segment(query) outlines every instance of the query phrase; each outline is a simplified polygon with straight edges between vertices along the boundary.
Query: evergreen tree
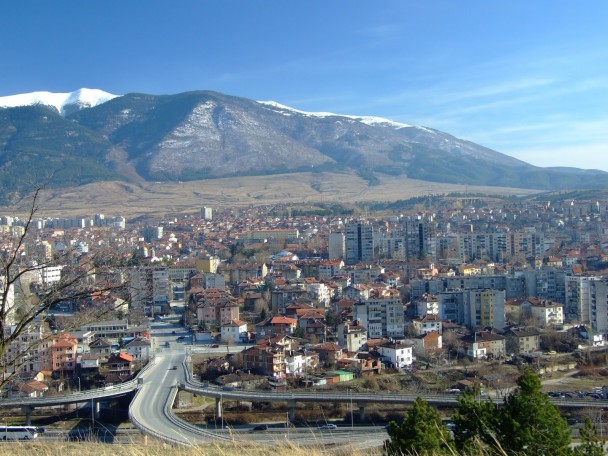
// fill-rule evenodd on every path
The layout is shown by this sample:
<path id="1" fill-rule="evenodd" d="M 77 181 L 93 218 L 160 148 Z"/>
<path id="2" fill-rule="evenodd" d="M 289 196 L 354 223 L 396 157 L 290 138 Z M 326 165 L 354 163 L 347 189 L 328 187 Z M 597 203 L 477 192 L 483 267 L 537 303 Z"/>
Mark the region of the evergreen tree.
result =
<path id="1" fill-rule="evenodd" d="M 570 453 L 569 445 L 571 440 L 570 430 L 565 419 L 560 416 L 558 408 L 550 402 L 547 394 L 542 393 L 540 378 L 527 368 L 517 381 L 518 389 L 507 397 L 504 404 L 499 410 L 496 432 L 497 438 L 503 450 L 509 453 L 524 454 L 532 456 L 539 455 L 562 455 Z"/>
<path id="2" fill-rule="evenodd" d="M 586 418 L 583 426 L 580 430 L 580 436 L 582 443 L 580 446 L 575 449 L 574 454 L 578 456 L 602 456 L 605 454 L 603 446 L 603 441 L 599 438 L 597 428 L 592 423 L 590 419 Z"/>
<path id="3" fill-rule="evenodd" d="M 470 451 L 481 443 L 494 447 L 496 444 L 497 408 L 495 404 L 488 398 L 482 401 L 478 400 L 480 392 L 479 388 L 477 387 L 472 389 L 468 389 L 458 397 L 458 404 L 455 410 L 452 420 L 454 424 L 454 438 L 457 449 L 461 452 L 466 452 Z"/>
<path id="4" fill-rule="evenodd" d="M 412 408 L 408 411 L 407 415 L 400 424 L 392 421 L 389 426 L 388 432 L 390 440 L 385 441 L 384 448 L 389 456 L 400 456 L 404 454 L 429 455 L 454 454 L 451 450 L 453 442 L 448 430 L 443 424 L 436 410 L 428 405 L 423 399 L 417 398 Z"/>

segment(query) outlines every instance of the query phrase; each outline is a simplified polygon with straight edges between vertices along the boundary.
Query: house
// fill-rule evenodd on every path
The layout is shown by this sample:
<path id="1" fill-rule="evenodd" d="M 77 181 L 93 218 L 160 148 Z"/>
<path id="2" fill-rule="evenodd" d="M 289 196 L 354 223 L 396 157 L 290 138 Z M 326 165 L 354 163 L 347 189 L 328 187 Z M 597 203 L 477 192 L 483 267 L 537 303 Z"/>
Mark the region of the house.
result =
<path id="1" fill-rule="evenodd" d="M 442 326 L 440 318 L 435 314 L 426 314 L 423 316 L 412 320 L 412 325 L 414 330 L 417 335 L 425 334 L 431 332 L 436 332 L 441 335 L 442 330 Z"/>
<path id="2" fill-rule="evenodd" d="M 271 344 L 267 345 L 257 345 L 243 351 L 243 369 L 252 371 L 262 375 L 271 376 L 277 378 L 284 378 L 286 375 L 285 348 L 278 344 Z"/>
<path id="3" fill-rule="evenodd" d="M 326 343 L 315 345 L 311 349 L 319 355 L 319 362 L 327 366 L 335 367 L 338 360 L 344 357 L 343 350 L 339 345 L 331 342 L 326 342 Z"/>
<path id="4" fill-rule="evenodd" d="M 525 321 L 525 319 L 531 317 L 538 326 L 545 327 L 563 325 L 564 319 L 563 304 L 548 300 L 532 297 L 512 299 L 505 302 L 505 311 L 511 315 L 511 320 L 516 322 Z"/>
<path id="5" fill-rule="evenodd" d="M 294 318 L 277 316 L 272 318 L 270 322 L 272 329 L 272 333 L 279 335 L 292 335 L 297 326 L 298 320 Z"/>
<path id="6" fill-rule="evenodd" d="M 104 338 L 97 338 L 89 344 L 89 349 L 91 354 L 105 357 L 109 356 L 112 352 L 112 343 L 108 340 Z"/>
<path id="7" fill-rule="evenodd" d="M 72 375 L 76 368 L 76 361 L 78 342 L 76 337 L 69 334 L 64 334 L 53 338 L 51 347 L 52 369 L 55 373 L 62 378 Z"/>
<path id="8" fill-rule="evenodd" d="M 134 368 L 133 357 L 125 353 L 115 353 L 109 356 L 105 367 L 106 373 L 106 381 L 108 376 L 114 376 L 113 379 L 118 378 L 121 382 L 127 380 L 132 376 Z"/>
<path id="9" fill-rule="evenodd" d="M 520 354 L 528 354 L 540 351 L 540 331 L 534 327 L 511 327 L 504 334 L 507 338 L 507 349 L 509 353 Z"/>
<path id="10" fill-rule="evenodd" d="M 337 338 L 338 344 L 350 352 L 356 352 L 362 349 L 362 347 L 367 343 L 367 331 L 360 321 L 356 320 L 351 323 L 350 321 L 346 320 L 338 325 L 337 330 Z"/>
<path id="11" fill-rule="evenodd" d="M 324 318 L 307 318 L 303 317 L 298 320 L 298 324 L 302 331 L 302 336 L 307 339 L 313 343 L 317 343 L 325 341 L 327 334 L 327 326 L 324 321 Z"/>
<path id="12" fill-rule="evenodd" d="M 233 320 L 229 323 L 221 326 L 221 338 L 222 342 L 227 342 L 235 344 L 240 342 L 243 338 L 243 337 L 247 338 L 247 323 L 243 322 L 239 320 Z"/>
<path id="13" fill-rule="evenodd" d="M 78 357 L 78 362 L 80 366 L 80 370 L 90 370 L 88 369 L 96 370 L 99 368 L 100 364 L 98 355 L 88 354 L 83 354 Z"/>
<path id="14" fill-rule="evenodd" d="M 466 336 L 462 339 L 467 355 L 473 358 L 479 358 L 483 359 L 488 358 L 498 358 L 506 355 L 506 337 L 500 335 L 489 331 L 483 331 L 481 332 L 476 332 L 470 335 Z"/>
<path id="15" fill-rule="evenodd" d="M 385 364 L 396 369 L 401 369 L 406 368 L 413 363 L 413 350 L 411 345 L 401 342 L 396 342 L 390 341 L 377 346 L 377 349 Z"/>
<path id="16" fill-rule="evenodd" d="M 134 361 L 142 363 L 148 361 L 151 356 L 151 346 L 150 341 L 140 338 L 136 338 L 131 341 L 125 346 L 125 351 L 128 355 L 132 356 Z"/>
<path id="17" fill-rule="evenodd" d="M 442 349 L 442 335 L 436 332 L 430 332 L 423 334 L 416 337 L 412 340 L 414 347 L 417 352 L 434 352 L 438 350 Z"/>
<path id="18" fill-rule="evenodd" d="M 46 384 L 34 379 L 16 385 L 10 390 L 8 394 L 9 398 L 36 398 L 44 396 L 44 393 L 48 390 L 48 386 Z"/>

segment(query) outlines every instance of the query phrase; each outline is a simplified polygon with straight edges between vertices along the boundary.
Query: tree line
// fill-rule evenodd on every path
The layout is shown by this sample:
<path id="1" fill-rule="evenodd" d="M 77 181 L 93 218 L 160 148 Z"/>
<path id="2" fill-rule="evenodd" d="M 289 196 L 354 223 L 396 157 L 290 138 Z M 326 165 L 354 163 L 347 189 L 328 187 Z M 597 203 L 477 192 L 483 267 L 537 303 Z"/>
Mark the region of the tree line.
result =
<path id="1" fill-rule="evenodd" d="M 560 414 L 558 409 L 542 391 L 539 377 L 527 368 L 517 380 L 517 388 L 506 397 L 502 405 L 498 405 L 488 398 L 481 400 L 478 388 L 468 389 L 459 396 L 457 406 L 452 417 L 453 429 L 449 430 L 442 421 L 437 410 L 419 397 L 400 423 L 393 421 L 389 424 L 388 431 L 390 439 L 385 442 L 384 449 L 389 456 L 414 455 L 452 455 L 461 454 L 502 455 L 548 455 L 597 456 L 604 455 L 603 440 L 599 438 L 597 430 L 590 420 L 586 420 L 580 432 L 581 444 L 572 449 L 571 433 L 567 422 Z"/>

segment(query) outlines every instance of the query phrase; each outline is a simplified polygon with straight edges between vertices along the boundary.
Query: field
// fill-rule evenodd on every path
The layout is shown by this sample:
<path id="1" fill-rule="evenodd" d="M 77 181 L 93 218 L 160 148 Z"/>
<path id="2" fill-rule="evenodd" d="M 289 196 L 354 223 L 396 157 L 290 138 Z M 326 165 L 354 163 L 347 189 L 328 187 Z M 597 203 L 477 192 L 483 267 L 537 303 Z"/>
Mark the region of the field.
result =
<path id="1" fill-rule="evenodd" d="M 75 188 L 47 190 L 42 193 L 39 216 L 72 216 L 99 213 L 132 217 L 148 214 L 152 211 L 163 214 L 180 214 L 197 212 L 201 206 L 212 206 L 217 210 L 267 204 L 288 204 L 330 202 L 353 203 L 357 202 L 390 201 L 431 194 L 445 194 L 453 192 L 471 193 L 482 193 L 492 195 L 522 195 L 535 193 L 531 190 L 497 187 L 481 187 L 435 183 L 400 177 L 383 176 L 377 185 L 370 186 L 367 181 L 353 174 L 325 173 L 299 173 L 291 174 L 230 178 L 183 182 L 134 184 L 121 182 L 107 182 L 95 183 Z M 15 208 L 0 208 L 0 213 L 11 213 Z"/>
<path id="2" fill-rule="evenodd" d="M 371 456 L 380 455 L 382 451 L 365 450 L 365 452 L 342 447 L 329 450 L 322 448 L 302 448 L 285 441 L 278 445 L 273 446 L 249 444 L 244 444 L 237 442 L 225 444 L 212 444 L 189 447 L 172 447 L 152 440 L 140 445 L 127 444 L 117 445 L 83 442 L 85 443 L 72 443 L 42 442 L 30 443 L 12 442 L 0 443 L 0 455 L 27 456 L 34 454 L 38 456 L 74 455 L 83 456 L 166 456 L 169 451 L 172 456 L 227 456 L 237 454 L 241 456 L 277 456 L 287 454 L 291 456 L 310 456 L 333 455 Z"/>

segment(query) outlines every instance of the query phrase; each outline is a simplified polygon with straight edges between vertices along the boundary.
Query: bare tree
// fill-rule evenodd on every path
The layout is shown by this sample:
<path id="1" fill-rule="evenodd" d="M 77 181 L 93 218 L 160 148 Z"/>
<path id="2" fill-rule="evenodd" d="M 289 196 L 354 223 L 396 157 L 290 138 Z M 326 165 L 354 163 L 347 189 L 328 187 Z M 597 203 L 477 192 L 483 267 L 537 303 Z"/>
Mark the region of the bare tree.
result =
<path id="1" fill-rule="evenodd" d="M 21 223 L 4 245 L 4 251 L 0 257 L 0 387 L 7 383 L 21 371 L 24 365 L 30 362 L 32 353 L 36 353 L 41 344 L 58 334 L 52 331 L 48 324 L 51 312 L 56 305 L 64 302 L 76 307 L 75 318 L 62 328 L 55 328 L 59 332 L 79 328 L 84 324 L 114 315 L 115 298 L 128 299 L 128 284 L 117 270 L 123 263 L 117 252 L 109 249 L 98 249 L 90 254 L 80 254 L 70 247 L 55 255 L 39 257 L 34 260 L 26 255 L 26 246 L 36 244 L 34 224 L 39 207 L 40 189 L 37 189 L 28 201 Z M 45 284 L 40 278 L 52 270 L 57 274 L 56 280 Z"/>

